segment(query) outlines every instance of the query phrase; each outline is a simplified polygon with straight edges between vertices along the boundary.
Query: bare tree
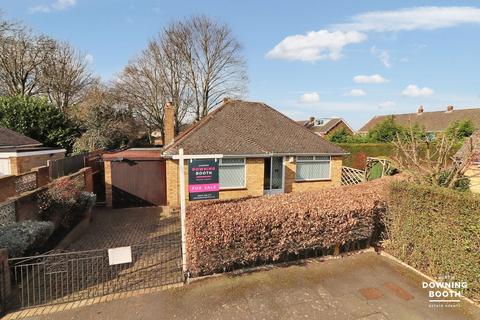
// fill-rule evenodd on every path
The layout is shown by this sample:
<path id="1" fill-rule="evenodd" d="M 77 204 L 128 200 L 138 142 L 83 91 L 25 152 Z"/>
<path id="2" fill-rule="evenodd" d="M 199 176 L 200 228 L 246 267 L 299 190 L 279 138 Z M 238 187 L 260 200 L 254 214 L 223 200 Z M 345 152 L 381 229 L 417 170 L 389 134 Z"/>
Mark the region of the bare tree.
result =
<path id="1" fill-rule="evenodd" d="M 187 67 L 187 79 L 190 85 L 194 99 L 195 118 L 198 120 L 207 115 L 210 110 L 220 103 L 225 96 L 240 96 L 245 93 L 248 80 L 246 70 L 246 63 L 242 53 L 242 47 L 236 39 L 228 25 L 216 22 L 205 16 L 201 15 L 192 17 L 184 21 L 171 24 L 166 30 L 167 40 L 169 44 L 177 48 L 185 62 Z"/>
<path id="2" fill-rule="evenodd" d="M 159 130 L 163 132 L 163 128 L 164 106 L 167 101 L 172 101 L 175 107 L 176 127 L 177 130 L 187 115 L 188 108 L 191 103 L 191 95 L 185 75 L 185 69 L 184 62 L 181 58 L 177 50 L 166 42 L 164 37 L 161 35 L 151 41 L 146 49 L 135 59 L 129 63 L 118 78 L 115 85 L 116 91 L 121 100 L 129 106 L 142 121 L 150 131 Z"/>
<path id="3" fill-rule="evenodd" d="M 413 126 L 411 125 L 405 132 L 397 135 L 394 142 L 397 152 L 394 160 L 401 171 L 406 174 L 413 180 L 419 183 L 423 183 L 450 188 L 455 188 L 459 181 L 465 178 L 465 174 L 472 162 L 473 156 L 473 144 L 471 139 L 466 141 L 460 158 L 456 159 L 452 158 L 454 147 L 458 141 L 447 137 L 444 133 L 439 140 L 433 141 L 415 131 Z"/>
<path id="4" fill-rule="evenodd" d="M 55 41 L 45 36 L 35 34 L 27 28 L 22 27 L 14 30 L 3 35 L 0 42 L 0 90 L 3 94 L 12 95 L 24 95 L 29 96 L 44 92 L 44 87 L 41 79 L 42 67 L 50 58 L 55 47 Z"/>
<path id="5" fill-rule="evenodd" d="M 56 42 L 53 52 L 49 59 L 42 65 L 42 83 L 46 93 L 51 101 L 64 113 L 68 111 L 69 106 L 78 103 L 82 98 L 86 90 L 90 85 L 94 84 L 97 80 L 88 69 L 88 66 L 84 56 L 79 53 L 67 42 Z"/>

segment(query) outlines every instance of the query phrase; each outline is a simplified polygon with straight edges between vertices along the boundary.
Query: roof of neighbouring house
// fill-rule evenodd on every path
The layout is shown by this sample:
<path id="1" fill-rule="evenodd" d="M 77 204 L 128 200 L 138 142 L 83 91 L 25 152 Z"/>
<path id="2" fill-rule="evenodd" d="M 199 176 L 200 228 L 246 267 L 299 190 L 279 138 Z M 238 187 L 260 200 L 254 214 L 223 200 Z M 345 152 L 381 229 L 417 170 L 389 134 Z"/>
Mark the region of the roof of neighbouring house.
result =
<path id="1" fill-rule="evenodd" d="M 377 124 L 381 122 L 390 116 L 393 116 L 396 123 L 405 126 L 417 124 L 425 128 L 426 132 L 437 132 L 444 131 L 451 123 L 456 121 L 471 120 L 476 128 L 480 128 L 480 108 L 472 108 L 470 109 L 455 109 L 451 111 L 439 111 L 416 113 L 412 113 L 392 115 L 386 115 L 376 116 L 367 122 L 358 132 L 367 132 Z"/>
<path id="2" fill-rule="evenodd" d="M 211 154 L 244 155 L 291 154 L 348 154 L 343 149 L 321 138 L 313 132 L 264 103 L 235 100 L 228 100 L 224 104 L 180 135 L 175 138 L 174 142 L 165 148 L 164 155 L 177 155 L 180 148 L 184 149 L 185 154 Z"/>
<path id="3" fill-rule="evenodd" d="M 457 151 L 453 157 L 455 159 L 460 161 L 466 158 L 467 157 L 472 157 L 472 161 L 476 162 L 480 162 L 480 130 L 476 130 L 470 137 L 466 139 L 462 147 Z"/>
<path id="4" fill-rule="evenodd" d="M 327 134 L 331 130 L 335 128 L 338 124 L 343 122 L 353 133 L 353 131 L 343 118 L 334 117 L 332 118 L 314 119 L 314 121 L 308 120 L 304 120 L 298 121 L 296 122 L 304 126 L 317 133 Z"/>
<path id="5" fill-rule="evenodd" d="M 0 148 L 11 148 L 26 147 L 41 146 L 42 144 L 36 140 L 33 139 L 26 136 L 4 127 L 0 127 Z"/>

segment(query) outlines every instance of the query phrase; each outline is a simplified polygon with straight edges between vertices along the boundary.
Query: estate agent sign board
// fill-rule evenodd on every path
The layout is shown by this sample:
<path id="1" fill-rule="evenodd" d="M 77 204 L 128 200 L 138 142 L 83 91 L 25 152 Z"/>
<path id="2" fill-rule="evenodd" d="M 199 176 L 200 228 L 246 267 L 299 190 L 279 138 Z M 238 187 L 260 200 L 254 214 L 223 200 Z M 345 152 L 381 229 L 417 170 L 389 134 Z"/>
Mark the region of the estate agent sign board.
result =
<path id="1" fill-rule="evenodd" d="M 218 159 L 193 159 L 189 160 L 188 171 L 188 184 L 189 200 L 191 201 L 198 200 L 219 199 L 219 182 Z"/>

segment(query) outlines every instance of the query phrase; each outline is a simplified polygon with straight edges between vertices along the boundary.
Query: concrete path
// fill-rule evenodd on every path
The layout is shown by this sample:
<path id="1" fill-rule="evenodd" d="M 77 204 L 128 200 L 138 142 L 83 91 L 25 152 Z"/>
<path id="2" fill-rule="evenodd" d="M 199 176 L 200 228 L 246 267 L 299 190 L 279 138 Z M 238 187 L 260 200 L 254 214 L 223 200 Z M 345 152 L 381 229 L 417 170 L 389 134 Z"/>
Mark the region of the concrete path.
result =
<path id="1" fill-rule="evenodd" d="M 440 307 L 429 302 L 427 291 L 421 285 L 423 279 L 410 270 L 383 256 L 368 252 L 345 258 L 323 261 L 314 260 L 303 264 L 281 267 L 239 275 L 225 275 L 201 280 L 179 288 L 87 306 L 58 313 L 32 317 L 31 319 L 93 319 L 222 319 L 366 319 L 370 320 L 389 319 L 480 319 L 480 309 L 464 301 L 453 307 Z"/>

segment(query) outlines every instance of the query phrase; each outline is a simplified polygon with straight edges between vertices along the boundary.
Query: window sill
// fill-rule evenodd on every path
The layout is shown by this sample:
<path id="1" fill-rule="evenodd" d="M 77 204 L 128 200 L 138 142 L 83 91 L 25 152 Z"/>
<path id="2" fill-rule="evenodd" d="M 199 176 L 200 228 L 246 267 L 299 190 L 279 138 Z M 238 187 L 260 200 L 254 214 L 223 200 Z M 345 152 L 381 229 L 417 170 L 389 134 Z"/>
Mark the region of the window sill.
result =
<path id="1" fill-rule="evenodd" d="M 232 191 L 243 190 L 247 190 L 247 187 L 233 187 L 229 188 L 220 188 L 219 192 L 220 190 L 220 192 L 223 191 Z"/>
<path id="2" fill-rule="evenodd" d="M 325 182 L 332 181 L 332 179 L 330 178 L 326 179 L 311 179 L 297 180 L 296 178 L 295 182 L 297 183 L 310 182 L 323 182 L 321 181 Z"/>

